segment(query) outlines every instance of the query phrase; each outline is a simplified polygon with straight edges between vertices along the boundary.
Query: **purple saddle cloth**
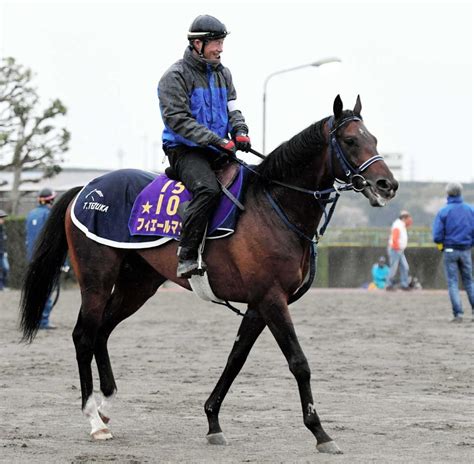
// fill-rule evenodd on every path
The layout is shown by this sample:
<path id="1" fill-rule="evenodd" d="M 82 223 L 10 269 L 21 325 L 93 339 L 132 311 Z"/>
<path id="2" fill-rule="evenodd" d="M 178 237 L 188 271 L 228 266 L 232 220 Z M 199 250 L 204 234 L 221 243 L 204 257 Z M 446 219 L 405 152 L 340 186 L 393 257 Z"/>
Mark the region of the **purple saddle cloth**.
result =
<path id="1" fill-rule="evenodd" d="M 170 179 L 165 174 L 161 174 L 140 192 L 133 205 L 128 225 L 131 235 L 168 237 L 178 239 L 181 233 L 182 223 L 181 214 L 186 205 L 192 198 L 192 194 L 187 190 L 182 182 Z M 234 233 L 237 211 L 236 206 L 227 196 L 223 195 L 220 202 L 209 223 L 207 235 L 212 238 L 222 237 Z M 241 197 L 243 181 L 243 170 L 241 166 L 238 173 L 229 190 L 237 200 Z"/>
<path id="2" fill-rule="evenodd" d="M 190 200 L 191 194 L 178 182 L 170 179 L 166 176 L 134 169 L 124 169 L 108 173 L 89 182 L 76 197 L 71 213 L 71 217 L 75 225 L 91 239 L 99 243 L 118 248 L 147 248 L 161 245 L 173 238 L 179 239 L 181 228 L 181 218 L 179 214 L 186 202 Z M 239 209 L 223 194 L 220 204 L 213 216 L 207 234 L 209 238 L 222 238 L 234 232 Z M 230 189 L 236 198 L 242 197 L 243 189 L 243 172 L 241 167 Z"/>

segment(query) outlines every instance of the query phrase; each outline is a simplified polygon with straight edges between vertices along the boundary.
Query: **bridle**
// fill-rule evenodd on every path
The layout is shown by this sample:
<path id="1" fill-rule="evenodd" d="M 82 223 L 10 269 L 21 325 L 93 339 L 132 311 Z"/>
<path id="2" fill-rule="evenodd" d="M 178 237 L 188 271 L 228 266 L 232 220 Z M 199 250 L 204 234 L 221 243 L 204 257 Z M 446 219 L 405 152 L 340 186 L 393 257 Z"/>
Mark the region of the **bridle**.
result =
<path id="1" fill-rule="evenodd" d="M 334 155 L 339 162 L 339 164 L 348 180 L 349 184 L 355 192 L 360 192 L 366 188 L 368 184 L 367 180 L 360 174 L 375 162 L 383 160 L 382 155 L 374 155 L 359 166 L 354 168 L 350 162 L 349 162 L 336 137 L 337 131 L 346 124 L 352 121 L 362 121 L 362 118 L 354 115 L 345 118 L 338 122 L 334 128 L 335 120 L 334 116 L 331 117 L 328 122 L 329 128 L 330 150 L 329 159 L 330 167 L 333 177 L 338 180 L 336 175 L 334 173 L 334 168 L 332 160 Z"/>

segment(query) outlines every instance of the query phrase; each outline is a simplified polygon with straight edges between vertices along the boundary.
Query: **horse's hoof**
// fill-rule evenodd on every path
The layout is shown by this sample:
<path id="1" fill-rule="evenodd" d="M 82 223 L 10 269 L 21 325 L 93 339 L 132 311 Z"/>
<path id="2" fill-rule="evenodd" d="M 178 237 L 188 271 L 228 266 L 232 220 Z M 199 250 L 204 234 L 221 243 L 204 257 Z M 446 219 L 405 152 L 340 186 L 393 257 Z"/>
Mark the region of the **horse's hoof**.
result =
<path id="1" fill-rule="evenodd" d="M 206 437 L 209 444 L 216 445 L 227 445 L 228 443 L 223 433 L 219 431 L 219 433 L 208 434 Z"/>
<path id="2" fill-rule="evenodd" d="M 324 443 L 318 444 L 316 446 L 317 450 L 322 453 L 335 454 L 344 454 L 334 441 L 329 441 Z"/>
<path id="3" fill-rule="evenodd" d="M 108 440 L 113 438 L 113 437 L 109 429 L 105 428 L 107 429 L 102 429 L 95 432 L 91 433 L 91 436 L 92 440 Z"/>

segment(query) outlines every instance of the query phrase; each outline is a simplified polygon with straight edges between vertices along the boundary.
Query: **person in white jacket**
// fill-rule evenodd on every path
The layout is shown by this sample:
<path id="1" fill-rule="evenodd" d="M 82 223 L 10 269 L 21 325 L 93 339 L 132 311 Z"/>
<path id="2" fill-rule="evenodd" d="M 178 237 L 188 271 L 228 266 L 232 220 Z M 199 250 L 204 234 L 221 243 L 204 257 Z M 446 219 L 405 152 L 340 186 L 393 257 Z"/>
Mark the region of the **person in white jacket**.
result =
<path id="1" fill-rule="evenodd" d="M 402 290 L 409 290 L 409 266 L 404 253 L 408 243 L 408 238 L 407 229 L 412 225 L 413 221 L 412 217 L 408 211 L 401 211 L 399 218 L 394 221 L 392 225 L 388 245 L 388 251 L 390 266 L 390 271 L 387 283 L 386 290 L 394 290 L 394 280 L 398 270 L 400 267 L 400 285 Z"/>

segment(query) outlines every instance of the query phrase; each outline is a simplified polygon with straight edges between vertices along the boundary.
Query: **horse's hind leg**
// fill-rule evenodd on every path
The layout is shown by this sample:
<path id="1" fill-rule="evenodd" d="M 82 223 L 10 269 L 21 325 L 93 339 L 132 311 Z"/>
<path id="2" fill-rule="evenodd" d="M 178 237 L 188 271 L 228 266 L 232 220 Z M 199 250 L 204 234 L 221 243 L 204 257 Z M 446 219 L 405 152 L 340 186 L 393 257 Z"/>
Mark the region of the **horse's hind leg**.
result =
<path id="1" fill-rule="evenodd" d="M 73 338 L 76 349 L 76 356 L 78 364 L 81 385 L 82 401 L 82 411 L 89 421 L 91 426 L 91 437 L 98 440 L 104 440 L 112 438 L 110 431 L 100 416 L 98 408 L 93 392 L 93 385 L 91 364 L 94 351 L 94 345 L 96 334 L 96 329 L 91 328 L 90 319 L 87 315 L 84 318 L 83 313 L 84 302 L 73 332 Z"/>
<path id="2" fill-rule="evenodd" d="M 209 427 L 207 438 L 210 444 L 216 444 L 225 445 L 227 442 L 223 434 L 220 426 L 218 417 L 221 405 L 232 383 L 242 368 L 253 345 L 265 327 L 266 324 L 255 310 L 249 308 L 240 326 L 237 336 L 230 354 L 225 368 L 219 380 L 209 398 L 205 404 L 205 411 L 208 419 Z"/>
<path id="3" fill-rule="evenodd" d="M 166 279 L 160 275 L 138 255 L 129 255 L 122 264 L 119 275 L 110 299 L 106 307 L 102 324 L 98 330 L 94 352 L 99 374 L 102 399 L 98 407 L 99 416 L 106 425 L 109 421 L 111 401 L 117 389 L 109 357 L 107 346 L 108 338 L 117 325 L 137 311 L 156 291 Z"/>
<path id="4" fill-rule="evenodd" d="M 314 404 L 310 382 L 311 373 L 307 360 L 302 350 L 297 337 L 286 302 L 285 297 L 269 296 L 269 297 L 259 305 L 260 313 L 264 319 L 287 360 L 290 370 L 297 381 L 303 413 L 304 423 L 307 428 L 313 433 L 317 441 L 317 448 L 319 452 L 337 454 L 342 453 L 336 444 L 323 429 Z"/>
<path id="5" fill-rule="evenodd" d="M 120 269 L 120 265 L 124 256 L 124 252 L 100 245 L 82 236 L 80 232 L 73 229 L 71 233 L 74 246 L 70 246 L 70 257 L 81 288 L 82 302 L 77 322 L 73 332 L 73 339 L 75 346 L 81 386 L 83 412 L 91 424 L 91 434 L 94 439 L 107 439 L 112 437 L 107 427 L 99 416 L 96 402 L 93 393 L 93 383 L 91 365 L 98 329 L 102 323 L 105 308 L 109 299 Z M 80 249 L 81 253 L 76 252 Z"/>

